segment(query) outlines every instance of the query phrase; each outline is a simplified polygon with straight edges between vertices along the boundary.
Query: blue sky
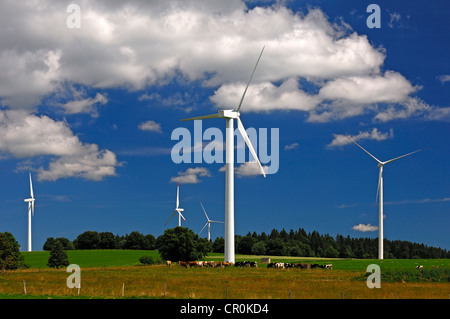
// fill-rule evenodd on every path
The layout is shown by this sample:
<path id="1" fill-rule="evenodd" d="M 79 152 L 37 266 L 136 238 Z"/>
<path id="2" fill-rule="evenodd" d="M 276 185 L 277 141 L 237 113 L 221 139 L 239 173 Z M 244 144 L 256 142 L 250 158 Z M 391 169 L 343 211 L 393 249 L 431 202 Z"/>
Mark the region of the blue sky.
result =
<path id="1" fill-rule="evenodd" d="M 377 238 L 378 208 L 375 203 L 379 169 L 375 161 L 342 136 L 349 135 L 379 159 L 386 160 L 423 148 L 421 152 L 384 166 L 384 236 L 391 240 L 406 240 L 450 249 L 449 133 L 450 129 L 449 4 L 428 0 L 426 8 L 421 1 L 287 1 L 278 3 L 267 1 L 248 2 L 234 1 L 151 1 L 79 1 L 81 28 L 69 28 L 67 22 L 73 12 L 66 12 L 67 4 L 55 1 L 1 3 L 0 59 L 0 231 L 11 231 L 25 251 L 27 238 L 27 206 L 22 200 L 29 197 L 28 172 L 33 176 L 36 210 L 33 219 L 33 250 L 41 250 L 47 237 L 66 237 L 72 240 L 86 230 L 107 231 L 122 235 L 135 231 L 156 236 L 177 225 L 175 217 L 164 227 L 175 206 L 176 186 L 180 181 L 180 203 L 187 221 L 184 225 L 198 233 L 206 222 L 199 201 L 203 203 L 211 220 L 224 220 L 224 175 L 221 163 L 173 163 L 170 151 L 177 142 L 171 139 L 172 131 L 181 127 L 194 131 L 194 122 L 179 122 L 184 118 L 215 113 L 219 109 L 236 107 L 262 46 L 265 50 L 241 109 L 241 118 L 246 128 L 279 128 L 279 170 L 265 178 L 238 164 L 235 176 L 235 234 L 284 228 L 363 237 Z M 373 2 L 380 6 L 381 28 L 368 28 L 366 7 Z M 203 120 L 203 129 L 218 128 L 224 132 L 225 120 Z M 223 224 L 212 224 L 211 237 L 223 236 Z"/>

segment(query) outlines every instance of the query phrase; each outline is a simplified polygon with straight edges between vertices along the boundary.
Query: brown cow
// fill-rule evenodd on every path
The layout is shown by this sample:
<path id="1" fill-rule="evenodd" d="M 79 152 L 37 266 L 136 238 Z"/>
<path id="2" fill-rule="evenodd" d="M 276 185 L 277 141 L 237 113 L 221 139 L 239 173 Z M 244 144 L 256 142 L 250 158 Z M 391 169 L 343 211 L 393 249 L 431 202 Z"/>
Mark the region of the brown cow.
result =
<path id="1" fill-rule="evenodd" d="M 166 266 L 169 267 L 171 267 L 171 263 L 172 264 L 170 260 L 167 260 L 166 262 Z"/>

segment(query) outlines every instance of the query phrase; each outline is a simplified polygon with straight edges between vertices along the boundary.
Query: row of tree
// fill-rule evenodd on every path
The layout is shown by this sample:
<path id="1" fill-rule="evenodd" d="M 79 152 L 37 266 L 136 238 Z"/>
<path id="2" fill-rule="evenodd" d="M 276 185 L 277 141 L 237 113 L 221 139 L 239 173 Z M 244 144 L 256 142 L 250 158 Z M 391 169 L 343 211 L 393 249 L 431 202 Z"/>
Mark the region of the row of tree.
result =
<path id="1" fill-rule="evenodd" d="M 291 229 L 288 233 L 285 229 L 279 231 L 275 229 L 269 234 L 262 232 L 261 234 L 253 233 L 249 233 L 245 236 L 236 236 L 236 252 L 242 254 L 275 255 L 307 257 L 350 258 L 375 259 L 378 255 L 378 238 L 354 238 L 338 235 L 334 238 L 328 234 L 322 235 L 315 231 L 307 233 L 304 229 L 301 228 L 296 231 Z M 416 258 L 425 259 L 450 258 L 450 251 L 443 249 L 406 241 L 384 239 L 384 254 L 386 259 L 407 259 Z M 216 244 L 217 238 L 213 245 L 213 251 L 220 251 L 223 244 L 220 242 Z"/>
<path id="2" fill-rule="evenodd" d="M 321 235 L 316 231 L 307 233 L 303 228 L 287 231 L 283 229 L 280 231 L 273 229 L 270 234 L 253 232 L 243 236 L 239 235 L 235 236 L 236 253 L 252 255 L 264 255 L 310 257 L 345 258 L 377 258 L 378 252 L 378 238 L 351 238 L 338 235 L 334 238 L 328 234 Z M 107 232 L 86 231 L 78 236 L 73 242 L 65 238 L 48 238 L 44 246 L 44 250 L 50 250 L 56 241 L 60 241 L 65 249 L 115 249 L 158 250 L 161 235 L 156 239 L 152 234 L 144 235 L 136 231 L 122 236 Z M 392 241 L 384 239 L 384 257 L 390 259 L 431 258 L 450 258 L 450 251 L 443 249 L 410 242 L 396 240 Z M 223 253 L 224 249 L 224 240 L 221 236 L 210 243 L 205 239 L 199 238 L 202 248 L 198 250 Z"/>

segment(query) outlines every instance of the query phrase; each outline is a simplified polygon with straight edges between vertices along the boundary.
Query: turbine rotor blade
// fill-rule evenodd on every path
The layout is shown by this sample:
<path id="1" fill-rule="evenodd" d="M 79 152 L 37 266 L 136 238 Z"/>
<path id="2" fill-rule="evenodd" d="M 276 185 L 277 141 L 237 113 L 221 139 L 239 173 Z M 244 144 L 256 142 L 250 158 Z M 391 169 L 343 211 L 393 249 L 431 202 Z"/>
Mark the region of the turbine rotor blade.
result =
<path id="1" fill-rule="evenodd" d="M 167 224 L 175 214 L 176 212 L 177 214 L 177 210 L 174 211 L 174 212 L 167 221 L 164 225 L 168 225 Z"/>
<path id="2" fill-rule="evenodd" d="M 217 112 L 216 114 L 207 115 L 203 116 L 193 117 L 191 118 L 183 119 L 180 121 L 200 120 L 205 119 L 216 118 L 220 117 L 219 116 Z"/>
<path id="3" fill-rule="evenodd" d="M 208 222 L 207 222 L 202 229 L 198 234 L 200 234 L 205 228 L 208 224 Z"/>
<path id="4" fill-rule="evenodd" d="M 359 147 L 365 152 L 373 158 L 380 164 L 385 164 L 383 163 L 370 153 L 366 150 L 360 145 L 357 143 L 352 139 L 348 136 L 346 136 L 348 139 Z"/>
<path id="5" fill-rule="evenodd" d="M 265 47 L 264 45 L 263 47 L 257 61 L 252 73 L 246 87 L 242 96 L 239 104 L 236 110 L 238 112 L 239 112 L 248 88 L 250 84 L 257 67 L 261 57 Z"/>
<path id="6" fill-rule="evenodd" d="M 179 210 L 177 210 L 179 214 L 183 219 L 186 223 L 187 221 L 181 213 L 181 211 Z"/>
<path id="7" fill-rule="evenodd" d="M 177 192 L 176 205 L 176 209 L 180 208 L 179 207 L 179 184 L 178 182 L 177 188 Z"/>
<path id="8" fill-rule="evenodd" d="M 201 202 L 200 200 L 200 202 L 201 206 L 203 210 L 208 221 L 210 221 L 208 216 Z"/>
<path id="9" fill-rule="evenodd" d="M 377 189 L 376 199 L 375 204 L 378 202 L 378 198 L 380 189 L 380 184 L 382 176 L 382 172 L 380 167 L 379 177 Z"/>
<path id="10" fill-rule="evenodd" d="M 223 223 L 225 222 L 219 221 L 213 221 L 211 220 L 208 222 L 213 223 Z"/>
<path id="11" fill-rule="evenodd" d="M 236 118 L 237 122 L 237 125 L 240 133 L 244 139 L 253 157 L 256 161 L 259 166 L 261 173 L 265 178 L 266 176 L 266 174 L 261 164 L 253 147 L 245 129 L 239 117 Z"/>
<path id="12" fill-rule="evenodd" d="M 35 199 L 34 198 L 33 188 L 32 184 L 31 173 L 29 173 L 30 185 L 30 192 L 31 198 Z"/>
<path id="13" fill-rule="evenodd" d="M 411 155 L 420 151 L 422 151 L 422 149 L 418 150 L 417 150 L 413 152 L 403 155 L 387 161 L 382 164 L 385 164 L 390 163 L 404 157 Z"/>

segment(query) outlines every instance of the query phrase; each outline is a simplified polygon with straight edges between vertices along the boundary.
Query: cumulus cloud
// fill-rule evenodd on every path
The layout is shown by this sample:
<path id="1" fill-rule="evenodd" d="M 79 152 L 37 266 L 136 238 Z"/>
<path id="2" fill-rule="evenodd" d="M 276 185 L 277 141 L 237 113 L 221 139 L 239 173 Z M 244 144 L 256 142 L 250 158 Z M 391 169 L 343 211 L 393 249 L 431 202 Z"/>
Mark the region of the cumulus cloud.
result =
<path id="1" fill-rule="evenodd" d="M 155 122 L 151 120 L 149 120 L 147 121 L 142 123 L 137 127 L 141 130 L 146 131 L 151 131 L 155 132 L 162 133 L 161 124 Z"/>
<path id="2" fill-rule="evenodd" d="M 124 2 L 81 1 L 81 29 L 69 29 L 66 25 L 66 4 L 53 0 L 46 0 L 37 7 L 31 2 L 7 2 L 0 5 L 2 22 L 10 27 L 0 30 L 0 101 L 6 107 L 32 110 L 45 97 L 65 88 L 68 83 L 99 89 L 124 88 L 135 91 L 145 89 L 150 86 L 167 84 L 175 77 L 217 88 L 210 100 L 219 107 L 236 107 L 258 53 L 265 44 L 266 49 L 246 98 L 242 111 L 298 110 L 308 113 L 309 122 L 327 122 L 374 112 L 377 120 L 384 121 L 426 114 L 434 109 L 412 96 L 421 88 L 413 85 L 402 74 L 392 71 L 380 72 L 386 56 L 384 50 L 371 45 L 367 37 L 356 33 L 343 21 L 332 24 L 322 10 L 316 8 L 303 12 L 294 12 L 282 5 L 248 9 L 243 1 L 207 1 L 201 0 L 144 2 L 135 0 Z M 91 113 L 93 105 L 105 103 L 104 95 L 98 95 L 94 98 L 85 98 L 62 104 L 68 113 Z M 172 96 L 161 96 L 145 93 L 140 99 L 155 99 L 173 107 L 185 107 L 194 97 L 179 93 Z"/>
<path id="3" fill-rule="evenodd" d="M 100 180 L 107 176 L 112 176 L 116 175 L 115 169 L 119 164 L 114 153 L 108 150 L 99 150 L 98 145 L 83 143 L 73 133 L 65 122 L 55 121 L 46 116 L 29 115 L 24 111 L 0 111 L 0 154 L 7 154 L 17 158 L 22 158 L 42 156 L 46 156 L 50 158 L 49 168 L 39 167 L 38 172 L 38 179 L 53 181 L 60 178 L 71 177 L 81 177 L 90 180 Z"/>
<path id="4" fill-rule="evenodd" d="M 235 173 L 239 178 L 246 177 L 252 177 L 261 175 L 261 172 L 259 166 L 256 162 L 246 162 L 234 168 Z M 269 166 L 263 165 L 263 169 L 267 175 L 269 168 Z M 226 170 L 226 166 L 222 166 L 219 170 L 221 172 L 225 172 Z"/>
<path id="5" fill-rule="evenodd" d="M 328 147 L 332 147 L 343 146 L 352 143 L 346 136 L 350 136 L 354 141 L 365 139 L 380 141 L 385 140 L 389 138 L 393 138 L 394 134 L 392 129 L 388 132 L 384 133 L 380 132 L 377 128 L 374 128 L 370 131 L 361 131 L 356 135 L 333 134 L 334 138 L 328 145 Z"/>
<path id="6" fill-rule="evenodd" d="M 97 116 L 97 113 L 94 107 L 97 104 L 105 104 L 108 102 L 108 98 L 103 94 L 97 93 L 94 98 L 88 98 L 71 101 L 61 105 L 64 108 L 66 113 L 71 114 L 86 113 L 90 113 L 94 116 Z"/>
<path id="7" fill-rule="evenodd" d="M 178 176 L 170 178 L 171 183 L 172 182 L 187 184 L 196 184 L 201 182 L 201 181 L 198 176 L 203 177 L 210 177 L 211 175 L 208 169 L 203 167 L 198 167 L 194 168 L 190 168 L 185 171 L 180 172 L 179 171 Z"/>
<path id="8" fill-rule="evenodd" d="M 378 226 L 374 226 L 370 224 L 359 224 L 352 227 L 352 229 L 356 231 L 365 232 L 371 232 L 376 231 L 378 230 Z"/>

